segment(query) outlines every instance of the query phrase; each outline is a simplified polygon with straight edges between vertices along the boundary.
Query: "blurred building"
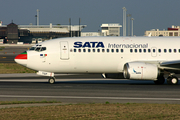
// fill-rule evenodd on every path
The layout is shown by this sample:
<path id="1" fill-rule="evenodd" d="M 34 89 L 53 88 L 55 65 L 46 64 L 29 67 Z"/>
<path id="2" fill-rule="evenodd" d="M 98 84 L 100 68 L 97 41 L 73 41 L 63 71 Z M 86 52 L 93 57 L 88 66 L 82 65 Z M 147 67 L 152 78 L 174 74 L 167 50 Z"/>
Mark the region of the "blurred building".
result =
<path id="1" fill-rule="evenodd" d="M 118 24 L 118 23 L 111 23 L 107 24 L 103 24 L 99 27 L 101 27 L 101 31 L 95 32 L 81 32 L 81 36 L 120 36 L 120 28 L 123 26 Z"/>
<path id="2" fill-rule="evenodd" d="M 115 24 L 112 23 L 110 24 L 102 24 L 101 27 L 102 32 L 102 36 L 120 36 L 120 27 L 122 27 L 122 25 L 117 24 L 119 23 L 113 23 Z"/>
<path id="3" fill-rule="evenodd" d="M 180 36 L 180 26 L 176 26 L 172 25 L 172 27 L 167 29 L 168 30 L 163 29 L 165 30 L 154 29 L 147 31 L 145 31 L 145 36 L 150 36 L 148 35 L 153 36 Z"/>
<path id="4" fill-rule="evenodd" d="M 81 32 L 81 36 L 83 37 L 88 36 L 101 36 L 101 32 Z"/>
<path id="5" fill-rule="evenodd" d="M 101 32 L 100 30 L 97 32 L 81 32 L 84 27 L 85 29 L 86 25 L 52 25 L 52 23 L 51 23 L 48 25 L 31 25 L 33 24 L 27 25 L 17 25 L 14 23 L 13 22 L 7 25 L 2 25 L 2 23 L 0 20 L 0 40 L 3 40 L 5 44 L 6 43 L 10 43 L 16 44 L 17 42 L 26 43 L 36 43 L 51 39 L 55 38 L 68 37 L 90 36 L 120 36 L 120 29 L 122 26 L 117 23 L 103 24 L 99 27 L 101 27 Z"/>
<path id="6" fill-rule="evenodd" d="M 65 25 L 52 25 L 50 22 L 50 25 L 38 25 L 40 26 L 34 25 L 17 25 L 14 23 L 13 22 L 7 25 L 2 25 L 2 23 L 0 20 L 0 39 L 3 39 L 4 41 L 4 43 L 15 43 L 19 42 L 28 43 L 32 43 L 32 39 L 33 41 L 34 39 L 37 44 L 38 40 L 42 40 L 42 41 L 55 38 L 66 37 L 77 37 L 81 35 L 81 30 L 87 26 L 85 25 Z"/>

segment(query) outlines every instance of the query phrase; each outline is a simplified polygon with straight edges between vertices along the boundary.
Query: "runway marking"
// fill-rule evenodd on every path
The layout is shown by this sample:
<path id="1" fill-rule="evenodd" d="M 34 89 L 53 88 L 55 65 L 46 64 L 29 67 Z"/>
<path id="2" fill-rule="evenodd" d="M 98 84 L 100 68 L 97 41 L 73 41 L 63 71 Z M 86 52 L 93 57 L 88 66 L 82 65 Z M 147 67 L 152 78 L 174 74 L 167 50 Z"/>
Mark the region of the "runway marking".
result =
<path id="1" fill-rule="evenodd" d="M 69 99 L 102 99 L 117 100 L 156 100 L 171 101 L 180 101 L 180 98 L 142 98 L 126 97 L 94 97 L 78 96 L 31 96 L 15 95 L 0 95 L 1 99 L 2 97 L 6 98 L 4 97 L 11 98 L 54 98 Z"/>

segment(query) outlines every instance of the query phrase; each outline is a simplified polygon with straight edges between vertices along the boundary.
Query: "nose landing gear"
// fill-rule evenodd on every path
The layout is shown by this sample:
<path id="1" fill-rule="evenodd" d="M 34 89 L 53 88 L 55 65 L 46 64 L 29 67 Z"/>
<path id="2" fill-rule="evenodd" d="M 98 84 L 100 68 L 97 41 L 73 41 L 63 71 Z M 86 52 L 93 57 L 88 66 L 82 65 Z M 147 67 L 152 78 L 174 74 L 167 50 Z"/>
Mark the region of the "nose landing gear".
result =
<path id="1" fill-rule="evenodd" d="M 37 75 L 48 76 L 50 77 L 48 81 L 50 84 L 54 84 L 55 82 L 55 80 L 54 73 L 52 72 L 38 71 L 37 74 Z"/>
<path id="2" fill-rule="evenodd" d="M 55 82 L 55 77 L 50 77 L 48 81 L 50 84 L 54 84 Z"/>

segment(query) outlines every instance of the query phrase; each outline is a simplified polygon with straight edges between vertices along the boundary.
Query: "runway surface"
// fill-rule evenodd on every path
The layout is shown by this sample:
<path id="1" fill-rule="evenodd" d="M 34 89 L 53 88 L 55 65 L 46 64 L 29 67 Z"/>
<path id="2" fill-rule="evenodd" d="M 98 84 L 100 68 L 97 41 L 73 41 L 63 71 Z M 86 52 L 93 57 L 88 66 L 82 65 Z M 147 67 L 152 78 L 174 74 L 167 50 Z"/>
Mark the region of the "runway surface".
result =
<path id="1" fill-rule="evenodd" d="M 0 57 L 0 63 L 15 63 L 14 58 L 19 54 L 1 54 Z"/>
<path id="2" fill-rule="evenodd" d="M 15 63 L 14 58 L 19 54 L 23 52 L 32 46 L 33 45 L 27 45 L 25 46 L 0 46 L 0 63 Z"/>
<path id="3" fill-rule="evenodd" d="M 65 74 L 56 76 L 56 84 L 49 84 L 47 81 L 49 77 L 44 77 L 38 76 L 34 74 L 0 74 L 0 101 L 12 101 L 19 100 L 23 101 L 36 100 L 53 100 L 60 101 L 64 103 L 103 103 L 107 102 L 114 103 L 175 103 L 180 104 L 180 95 L 179 93 L 180 89 L 180 85 L 167 85 L 166 83 L 163 85 L 155 85 L 153 81 L 141 81 L 125 80 L 103 79 L 102 80 L 101 75 L 97 74 L 85 75 L 67 75 Z"/>

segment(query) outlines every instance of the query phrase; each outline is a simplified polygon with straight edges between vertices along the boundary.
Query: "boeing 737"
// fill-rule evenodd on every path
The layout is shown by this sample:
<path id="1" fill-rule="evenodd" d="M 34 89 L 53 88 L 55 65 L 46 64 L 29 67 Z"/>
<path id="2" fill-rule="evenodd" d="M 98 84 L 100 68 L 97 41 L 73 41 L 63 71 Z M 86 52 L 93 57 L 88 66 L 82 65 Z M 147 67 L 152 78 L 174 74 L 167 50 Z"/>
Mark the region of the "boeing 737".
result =
<path id="1" fill-rule="evenodd" d="M 33 46 L 28 50 L 20 54 L 15 57 L 15 62 L 31 69 L 36 70 L 38 75 L 49 76 L 49 83 L 54 83 L 55 79 L 54 74 L 57 73 L 100 73 L 105 78 L 116 78 L 118 79 L 122 78 L 134 80 L 152 80 L 156 84 L 164 84 L 165 80 L 164 75 L 168 74 L 167 80 L 167 84 L 176 85 L 178 84 L 178 78 L 174 75 L 180 72 L 180 37 L 75 37 L 71 38 L 60 38 L 54 39 L 39 43 Z"/>

